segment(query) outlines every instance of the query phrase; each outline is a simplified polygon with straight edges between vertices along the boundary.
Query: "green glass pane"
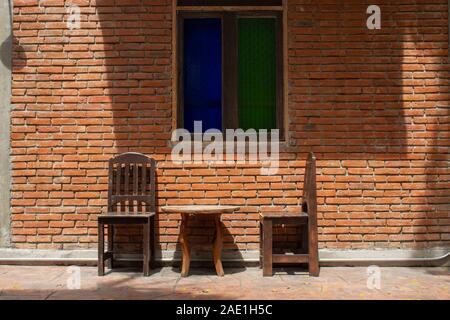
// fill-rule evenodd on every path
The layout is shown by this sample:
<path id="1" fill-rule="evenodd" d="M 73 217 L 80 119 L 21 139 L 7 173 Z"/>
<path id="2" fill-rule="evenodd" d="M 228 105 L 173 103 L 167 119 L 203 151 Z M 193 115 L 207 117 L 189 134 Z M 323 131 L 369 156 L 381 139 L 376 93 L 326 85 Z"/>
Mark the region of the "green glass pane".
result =
<path id="1" fill-rule="evenodd" d="M 239 127 L 243 129 L 272 129 L 276 128 L 276 20 L 272 18 L 242 18 L 238 20 L 238 107 Z"/>

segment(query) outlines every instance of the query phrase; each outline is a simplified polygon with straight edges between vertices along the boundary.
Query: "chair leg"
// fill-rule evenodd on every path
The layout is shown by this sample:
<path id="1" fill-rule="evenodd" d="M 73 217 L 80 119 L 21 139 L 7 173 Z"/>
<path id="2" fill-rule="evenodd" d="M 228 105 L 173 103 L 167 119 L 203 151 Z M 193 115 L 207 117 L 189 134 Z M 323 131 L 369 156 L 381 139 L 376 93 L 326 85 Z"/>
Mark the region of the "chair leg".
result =
<path id="1" fill-rule="evenodd" d="M 104 226 L 102 223 L 98 223 L 98 276 L 104 276 Z"/>
<path id="2" fill-rule="evenodd" d="M 110 252 L 111 252 L 111 256 L 108 260 L 107 263 L 107 267 L 111 269 L 115 268 L 114 267 L 114 254 L 113 256 L 114 248 L 114 225 L 110 224 L 109 226 L 108 224 L 108 242 L 107 251 Z"/>
<path id="3" fill-rule="evenodd" d="M 309 224 L 308 229 L 308 245 L 309 275 L 311 276 L 315 276 L 315 277 L 319 276 L 319 267 L 318 246 L 318 239 L 317 228 L 312 228 Z"/>
<path id="4" fill-rule="evenodd" d="M 272 250 L 273 252 L 272 243 L 272 237 L 273 231 L 272 229 L 273 225 L 271 220 L 267 219 L 266 219 L 263 224 L 263 259 L 263 276 L 271 276 L 273 275 L 272 262 Z"/>
<path id="5" fill-rule="evenodd" d="M 155 216 L 152 216 L 150 219 L 150 223 L 149 227 L 150 231 L 150 266 L 154 266 L 155 258 L 155 245 L 156 247 L 155 240 Z"/>
<path id="6" fill-rule="evenodd" d="M 143 225 L 143 273 L 145 277 L 149 276 L 150 271 L 149 273 L 150 267 L 149 269 L 150 259 L 150 222 L 149 222 Z"/>

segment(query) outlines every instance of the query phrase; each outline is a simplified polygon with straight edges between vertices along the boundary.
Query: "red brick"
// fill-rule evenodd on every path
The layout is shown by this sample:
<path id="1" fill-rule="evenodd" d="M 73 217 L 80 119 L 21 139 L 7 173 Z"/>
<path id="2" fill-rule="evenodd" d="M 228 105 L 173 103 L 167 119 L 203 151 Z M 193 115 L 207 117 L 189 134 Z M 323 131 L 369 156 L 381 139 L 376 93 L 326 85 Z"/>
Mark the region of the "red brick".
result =
<path id="1" fill-rule="evenodd" d="M 273 176 L 261 176 L 259 165 L 176 165 L 171 163 L 169 143 L 172 127 L 171 2 L 130 0 L 107 1 L 97 9 L 92 1 L 78 0 L 84 12 L 98 12 L 98 19 L 83 21 L 81 30 L 71 31 L 64 43 L 62 39 L 67 26 L 60 18 L 65 6 L 63 0 L 14 0 L 14 38 L 27 59 L 17 52 L 14 63 L 12 101 L 16 105 L 11 113 L 12 195 L 12 245 L 22 248 L 92 248 L 96 241 L 96 215 L 105 210 L 107 192 L 107 160 L 115 154 L 126 151 L 142 152 L 159 160 L 158 183 L 160 205 L 191 204 L 226 204 L 242 206 L 239 213 L 223 216 L 229 233 L 227 248 L 258 250 L 257 224 L 259 211 L 268 210 L 298 210 L 302 193 L 306 153 L 314 150 L 317 160 L 320 248 L 340 249 L 429 247 L 449 243 L 448 205 L 450 198 L 449 154 L 448 87 L 449 76 L 446 38 L 440 33 L 447 28 L 447 19 L 434 19 L 430 28 L 428 15 L 441 16 L 447 5 L 446 0 L 436 0 L 431 6 L 421 2 L 408 9 L 408 15 L 394 14 L 405 11 L 407 4 L 395 3 L 382 13 L 386 21 L 396 21 L 395 26 L 386 24 L 380 33 L 367 31 L 363 23 L 367 17 L 363 6 L 355 4 L 337 8 L 333 2 L 307 5 L 298 0 L 288 1 L 288 110 L 288 140 L 281 147 L 279 173 Z M 157 240 L 162 249 L 176 249 L 179 215 L 160 214 Z M 398 43 L 398 34 L 415 34 L 411 41 Z M 111 26 L 110 22 L 117 17 L 128 23 Z M 137 241 L 131 231 L 120 240 Z M 142 5 L 152 6 L 144 14 Z"/>

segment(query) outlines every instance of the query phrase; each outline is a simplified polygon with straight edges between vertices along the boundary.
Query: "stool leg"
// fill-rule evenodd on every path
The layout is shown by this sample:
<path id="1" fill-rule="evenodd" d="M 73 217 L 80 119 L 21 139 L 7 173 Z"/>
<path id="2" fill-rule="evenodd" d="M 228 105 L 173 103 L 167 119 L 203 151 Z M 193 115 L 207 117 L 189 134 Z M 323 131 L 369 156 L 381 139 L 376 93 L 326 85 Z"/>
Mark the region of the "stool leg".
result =
<path id="1" fill-rule="evenodd" d="M 213 258 L 216 271 L 217 275 L 220 276 L 224 276 L 224 272 L 221 260 L 221 255 L 223 243 L 222 226 L 221 220 L 220 219 L 220 215 L 215 215 L 214 220 L 215 218 L 215 225 L 216 229 L 215 236 L 215 240 L 213 246 Z"/>
<path id="2" fill-rule="evenodd" d="M 263 276 L 271 276 L 273 275 L 272 264 L 272 255 L 273 251 L 272 244 L 272 236 L 273 232 L 272 227 L 272 221 L 270 220 L 265 220 L 263 224 Z"/>
<path id="3" fill-rule="evenodd" d="M 183 213 L 182 216 L 181 224 L 180 229 L 180 242 L 182 246 L 182 251 L 183 255 L 182 257 L 181 276 L 183 277 L 187 277 L 189 272 L 190 262 L 190 248 L 189 244 L 187 231 L 189 216 L 189 214 Z"/>

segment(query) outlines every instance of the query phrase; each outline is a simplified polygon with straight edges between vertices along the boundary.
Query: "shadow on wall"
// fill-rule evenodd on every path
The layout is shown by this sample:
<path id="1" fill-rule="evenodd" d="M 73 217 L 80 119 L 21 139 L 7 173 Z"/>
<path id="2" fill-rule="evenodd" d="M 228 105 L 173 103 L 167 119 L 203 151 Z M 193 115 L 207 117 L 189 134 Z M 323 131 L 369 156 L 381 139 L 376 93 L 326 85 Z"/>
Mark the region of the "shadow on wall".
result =
<path id="1" fill-rule="evenodd" d="M 368 5 L 362 3 L 334 4 L 324 1 L 316 1 L 312 4 L 304 4 L 299 1 L 290 1 L 289 12 L 289 102 L 289 124 L 292 150 L 297 152 L 314 151 L 318 159 L 335 160 L 353 159 L 358 160 L 383 160 L 407 158 L 408 144 L 412 123 L 411 118 L 403 112 L 414 103 L 412 85 L 404 83 L 408 76 L 403 68 L 404 49 L 402 36 L 408 33 L 407 28 L 398 24 L 391 6 L 382 6 L 382 28 L 378 30 L 368 30 L 366 26 L 366 9 Z"/>
<path id="2" fill-rule="evenodd" d="M 3 64 L 4 66 L 10 70 L 11 70 L 12 66 L 11 54 L 12 44 L 12 35 L 9 35 L 7 39 L 6 38 L 0 46 L 0 60 Z"/>
<path id="3" fill-rule="evenodd" d="M 411 5 L 386 2 L 381 2 L 382 26 L 380 30 L 367 30 L 365 26 L 367 3 L 330 4 L 325 1 L 317 1 L 312 4 L 304 4 L 299 1 L 290 1 L 289 28 L 297 33 L 289 38 L 290 110 L 289 114 L 293 151 L 313 150 L 319 161 L 319 188 L 332 184 L 327 190 L 319 190 L 319 197 L 336 189 L 336 198 L 319 199 L 319 210 L 326 219 L 355 218 L 366 218 L 367 226 L 376 227 L 379 234 L 362 234 L 364 241 L 384 241 L 387 246 L 399 246 L 401 242 L 407 242 L 404 246 L 417 248 L 429 246 L 432 240 L 436 246 L 448 246 L 450 227 L 448 214 L 450 197 L 449 178 L 449 81 L 447 0 L 435 4 L 442 8 L 433 13 L 427 12 L 424 4 Z M 335 165 L 346 173 L 342 176 L 335 176 L 327 166 L 330 162 L 349 159 Z M 337 219 L 334 226 L 330 220 L 323 227 L 347 226 Z M 325 233 L 322 239 L 331 239 L 332 235 Z M 350 186 L 348 190 L 340 190 L 340 182 L 344 188 Z M 358 193 L 362 188 L 361 196 L 351 196 Z M 351 240 L 352 235 L 341 235 Z M 368 221 L 371 216 L 379 220 Z"/>
<path id="4" fill-rule="evenodd" d="M 165 142 L 170 139 L 171 129 L 170 61 L 171 53 L 171 9 L 164 3 L 152 5 L 152 1 L 130 1 L 96 0 L 89 6 L 81 7 L 82 20 L 88 16 L 90 22 L 82 23 L 82 29 L 73 31 L 73 38 L 81 37 L 85 31 L 96 37 L 88 45 L 86 60 L 78 60 L 78 64 L 85 62 L 86 78 L 88 82 L 88 95 L 84 105 L 87 111 L 98 110 L 98 119 L 87 120 L 85 124 L 96 124 L 100 118 L 102 127 L 97 127 L 93 139 L 100 140 L 101 151 L 98 159 L 100 168 L 106 169 L 105 161 L 117 154 L 130 151 L 143 153 L 158 160 L 164 159 L 164 152 L 168 150 Z M 116 240 L 117 252 L 141 252 L 142 238 L 142 228 L 124 227 L 117 227 Z M 158 217 L 155 221 L 157 230 L 165 230 Z M 156 234 L 157 250 L 161 249 L 159 245 L 161 235 Z M 159 180 L 161 172 L 156 172 Z M 106 195 L 106 187 L 102 193 Z M 85 30 L 84 26 L 92 29 Z"/>
<path id="5" fill-rule="evenodd" d="M 97 88 L 92 88 L 94 95 L 88 98 L 87 106 L 90 110 L 95 109 L 102 110 L 104 125 L 108 125 L 108 131 L 102 135 L 110 137 L 112 153 L 118 153 L 130 151 L 143 153 L 156 159 L 164 161 L 171 150 L 168 146 L 172 131 L 172 97 L 171 93 L 172 75 L 172 18 L 171 1 L 156 2 L 148 0 L 127 1 L 97 0 L 94 4 L 98 19 L 98 35 L 96 43 L 89 46 L 92 54 L 102 72 L 99 76 Z M 157 249 L 180 251 L 177 226 L 181 218 L 178 214 L 158 213 L 156 220 L 157 239 Z M 196 245 L 192 249 L 197 249 L 205 254 L 209 254 L 212 240 L 214 227 L 207 219 L 191 219 L 189 230 L 191 244 Z M 140 244 L 141 229 L 122 228 L 118 233 L 119 250 L 127 252 L 141 249 L 135 245 Z M 235 251 L 238 257 L 242 258 L 231 236 L 226 233 L 224 247 Z M 158 193 L 166 193 L 164 186 L 168 179 L 158 169 Z M 112 155 L 105 153 L 105 160 Z M 162 200 L 158 198 L 160 206 Z"/>
<path id="6" fill-rule="evenodd" d="M 443 33 L 440 35 L 447 38 L 447 50 L 445 50 L 445 44 L 436 49 L 437 54 L 433 59 L 433 63 L 428 70 L 434 74 L 433 85 L 433 100 L 424 103 L 429 105 L 426 111 L 427 120 L 424 124 L 426 128 L 427 147 L 425 175 L 423 181 L 418 182 L 419 185 L 425 183 L 424 189 L 427 197 L 427 202 L 422 212 L 421 217 L 425 223 L 428 234 L 423 235 L 424 240 L 430 240 L 439 241 L 450 250 L 449 241 L 450 243 L 450 52 L 450 44 L 447 35 Z"/>
<path id="7" fill-rule="evenodd" d="M 9 247 L 11 238 L 10 225 L 10 193 L 11 175 L 10 168 L 11 168 L 9 155 L 10 147 L 10 121 L 11 99 L 11 76 L 12 60 L 11 56 L 12 50 L 12 19 L 9 0 L 0 2 L 0 247 Z"/>
<path id="8" fill-rule="evenodd" d="M 6 68 L 7 67 L 10 71 L 12 67 L 11 53 L 12 49 L 12 41 L 13 37 L 11 33 L 0 45 L 0 60 Z M 0 8 L 3 12 L 3 10 L 8 10 L 9 16 L 9 20 L 7 20 L 11 25 L 11 31 L 12 29 L 12 9 L 11 2 L 12 0 L 5 0 L 0 4 Z M 1 25 L 2 29 L 6 27 L 2 26 Z"/>
<path id="9" fill-rule="evenodd" d="M 408 133 L 408 158 L 415 160 L 411 164 L 411 178 L 409 183 L 402 183 L 402 189 L 409 190 L 409 199 L 403 201 L 405 205 L 410 205 L 410 211 L 402 215 L 403 220 L 412 219 L 412 223 L 403 225 L 402 233 L 410 238 L 405 240 L 415 239 L 412 248 L 424 248 L 429 247 L 428 241 L 434 241 L 434 245 L 448 248 L 450 237 L 450 139 L 450 107 L 450 70 L 448 32 L 448 10 L 442 10 L 439 15 L 431 16 L 423 12 L 417 15 L 415 20 L 410 27 L 404 28 L 405 32 L 402 34 L 404 73 L 404 86 L 410 89 L 414 95 L 412 101 L 405 103 L 405 118 L 410 123 Z M 432 18 L 446 22 L 442 25 Z M 434 22 L 435 28 L 426 27 Z M 446 7 L 447 2 L 443 1 L 442 6 Z"/>
<path id="10" fill-rule="evenodd" d="M 348 170 L 352 182 L 364 189 L 366 183 L 380 197 L 390 206 L 387 211 L 375 208 L 375 216 L 382 219 L 398 219 L 398 212 L 391 214 L 392 206 L 406 204 L 399 212 L 408 212 L 399 219 L 406 218 L 406 222 L 398 222 L 399 232 L 391 237 L 393 241 L 412 241 L 433 240 L 441 235 L 432 228 L 438 228 L 447 207 L 441 198 L 448 195 L 448 187 L 441 185 L 435 188 L 436 178 L 445 171 L 443 158 L 448 147 L 439 143 L 446 133 L 439 133 L 436 124 L 421 122 L 425 113 L 426 122 L 437 120 L 448 102 L 448 82 L 429 86 L 434 79 L 448 79 L 443 58 L 445 47 L 436 48 L 427 41 L 425 31 L 421 32 L 428 20 L 419 7 L 411 25 L 403 24 L 406 7 L 388 4 L 382 6 L 383 21 L 381 30 L 366 30 L 366 4 L 331 4 L 321 1 L 305 5 L 290 1 L 289 38 L 289 118 L 290 146 L 284 151 L 297 153 L 296 158 L 312 149 L 320 161 L 339 160 L 357 160 L 363 162 Z M 137 0 L 132 3 L 108 0 L 96 0 L 95 5 L 100 30 L 96 42 L 89 45 L 90 51 L 102 73 L 98 81 L 91 84 L 92 95 L 88 97 L 86 108 L 90 110 L 101 110 L 104 127 L 103 138 L 110 137 L 110 143 L 103 146 L 105 160 L 110 156 L 106 150 L 114 152 L 138 151 L 163 160 L 170 151 L 167 143 L 170 138 L 172 121 L 171 98 L 172 12 L 168 1 L 159 4 L 144 0 Z M 177 229 L 173 227 L 179 218 L 165 215 L 157 221 L 160 243 L 173 243 L 164 249 L 173 249 L 177 241 Z M 416 190 L 406 185 L 419 183 L 423 179 L 427 180 L 425 190 Z M 371 201 L 370 195 L 360 199 L 362 205 L 380 205 Z M 165 176 L 159 171 L 160 183 L 176 183 Z M 330 175 L 319 169 L 319 180 L 327 181 Z M 391 196 L 389 192 L 404 188 L 399 195 Z M 419 58 L 428 53 L 434 61 Z M 123 236 L 136 237 L 136 232 L 132 231 Z M 379 227 L 387 229 L 393 225 L 383 223 Z M 170 197 L 170 190 L 160 190 Z M 438 46 L 445 46 L 443 39 Z M 397 198 L 405 199 L 398 203 Z M 436 108 L 436 104 L 445 106 Z M 372 160 L 381 162 L 368 163 Z"/>

